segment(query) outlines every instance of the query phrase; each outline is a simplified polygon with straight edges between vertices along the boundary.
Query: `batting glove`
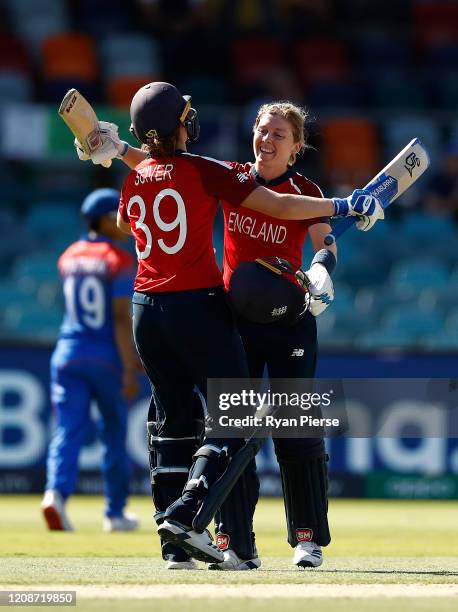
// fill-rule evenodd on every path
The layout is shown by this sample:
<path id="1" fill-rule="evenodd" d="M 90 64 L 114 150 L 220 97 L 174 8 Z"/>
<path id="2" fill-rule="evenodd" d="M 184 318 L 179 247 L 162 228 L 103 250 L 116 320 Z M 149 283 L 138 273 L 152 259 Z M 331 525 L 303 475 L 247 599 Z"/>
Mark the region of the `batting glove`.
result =
<path id="1" fill-rule="evenodd" d="M 332 198 L 335 208 L 334 216 L 341 216 L 345 217 L 352 216 L 356 216 L 360 218 L 356 224 L 357 228 L 363 231 L 367 231 L 372 228 L 375 223 L 380 219 L 384 219 L 384 211 L 379 200 L 367 190 L 357 189 L 351 195 L 346 198 Z"/>
<path id="2" fill-rule="evenodd" d="M 90 159 L 96 165 L 103 165 L 108 166 L 113 158 L 121 158 L 126 152 L 129 145 L 125 142 L 120 140 L 118 133 L 118 126 L 112 123 L 104 121 L 100 121 L 99 126 L 102 144 L 89 155 L 84 149 L 81 143 L 76 138 L 74 144 L 78 156 L 81 161 L 86 161 Z"/>
<path id="3" fill-rule="evenodd" d="M 297 282 L 306 290 L 311 294 L 309 310 L 315 317 L 322 313 L 331 303 L 334 298 L 334 292 L 332 280 L 325 267 L 319 263 L 314 263 L 308 271 L 304 271 L 300 269 L 295 274 Z"/>

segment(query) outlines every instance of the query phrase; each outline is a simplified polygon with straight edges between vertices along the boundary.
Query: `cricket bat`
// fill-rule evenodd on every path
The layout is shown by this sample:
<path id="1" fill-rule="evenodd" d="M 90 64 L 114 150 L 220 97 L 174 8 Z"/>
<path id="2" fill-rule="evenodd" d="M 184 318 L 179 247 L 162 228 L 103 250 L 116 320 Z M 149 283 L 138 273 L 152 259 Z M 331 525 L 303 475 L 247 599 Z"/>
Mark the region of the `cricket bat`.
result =
<path id="1" fill-rule="evenodd" d="M 102 145 L 101 134 L 99 130 L 97 116 L 93 108 L 83 95 L 75 89 L 70 89 L 63 98 L 59 108 L 58 113 L 78 140 L 85 152 L 89 156 Z M 107 168 L 111 166 L 111 160 L 107 160 L 101 164 Z"/>
<path id="2" fill-rule="evenodd" d="M 383 208 L 386 208 L 412 185 L 426 170 L 429 166 L 430 162 L 428 152 L 417 137 L 415 138 L 366 185 L 364 189 L 368 190 L 381 201 Z M 327 235 L 324 240 L 325 244 L 329 246 L 355 223 L 357 222 L 358 218 L 354 216 L 345 218 L 338 223 L 330 234 Z"/>

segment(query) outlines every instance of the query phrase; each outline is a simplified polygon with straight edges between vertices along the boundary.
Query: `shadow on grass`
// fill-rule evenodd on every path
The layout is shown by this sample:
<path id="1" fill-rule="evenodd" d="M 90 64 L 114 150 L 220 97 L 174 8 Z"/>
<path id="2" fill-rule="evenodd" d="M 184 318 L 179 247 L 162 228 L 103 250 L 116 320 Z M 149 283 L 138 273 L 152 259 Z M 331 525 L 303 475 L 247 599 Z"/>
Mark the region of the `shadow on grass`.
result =
<path id="1" fill-rule="evenodd" d="M 330 574 L 371 574 L 396 575 L 400 574 L 405 575 L 420 575 L 443 576 L 458 576 L 458 572 L 444 571 L 424 571 L 402 570 L 356 570 L 334 569 L 329 570 L 312 568 L 299 568 L 299 571 L 303 571 L 305 572 L 309 571 L 315 574 L 327 573 Z M 263 568 L 263 572 L 289 572 L 292 570 L 272 569 L 267 569 Z"/>

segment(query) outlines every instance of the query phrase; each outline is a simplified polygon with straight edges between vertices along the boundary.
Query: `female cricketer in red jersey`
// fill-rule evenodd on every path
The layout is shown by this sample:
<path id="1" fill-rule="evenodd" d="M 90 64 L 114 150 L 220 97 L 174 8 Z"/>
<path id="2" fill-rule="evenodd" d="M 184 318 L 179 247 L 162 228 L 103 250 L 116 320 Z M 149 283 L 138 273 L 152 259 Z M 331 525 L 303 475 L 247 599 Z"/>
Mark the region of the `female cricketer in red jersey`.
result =
<path id="1" fill-rule="evenodd" d="M 186 153 L 186 143 L 197 138 L 198 130 L 197 115 L 188 96 L 183 97 L 171 84 L 156 82 L 141 88 L 133 98 L 131 112 L 133 132 L 145 147 L 148 157 L 130 173 L 123 187 L 118 217 L 119 226 L 135 235 L 139 263 L 133 300 L 135 343 L 154 390 L 148 425 L 153 498 L 157 509 L 158 532 L 164 541 L 163 554 L 171 566 L 193 567 L 190 557 L 207 561 L 222 562 L 225 558 L 206 533 L 196 533 L 190 526 L 202 500 L 230 457 L 241 444 L 240 440 L 207 439 L 199 450 L 200 424 L 196 424 L 194 384 L 205 395 L 207 378 L 242 378 L 248 375 L 243 348 L 225 297 L 221 276 L 215 262 L 211 234 L 218 200 L 225 200 L 237 210 L 241 207 L 285 219 L 304 219 L 330 215 L 358 215 L 361 228 L 368 229 L 384 214 L 377 200 L 364 191 L 358 191 L 348 198 L 330 200 L 293 194 L 279 194 L 263 187 L 232 165 L 207 158 Z M 130 166 L 144 157 L 146 153 L 131 149 L 119 140 L 112 128 L 105 128 L 105 144 L 112 144 L 113 156 L 121 155 Z M 194 460 L 187 478 L 194 451 Z"/>
<path id="2" fill-rule="evenodd" d="M 293 378 L 310 379 L 314 378 L 317 355 L 317 333 L 315 317 L 323 311 L 333 299 L 333 287 L 330 275 L 336 261 L 336 246 L 325 247 L 324 238 L 331 230 L 328 218 L 316 218 L 303 221 L 275 219 L 258 211 L 235 210 L 223 202 L 225 224 L 223 274 L 225 286 L 234 302 L 240 305 L 237 322 L 246 353 L 251 377 L 262 378 L 265 366 L 271 379 Z M 285 506 L 289 544 L 294 548 L 293 563 L 300 567 L 316 567 L 322 564 L 322 547 L 330 543 L 330 536 L 327 515 L 327 481 L 326 456 L 323 438 L 273 438 L 274 445 L 280 468 Z M 262 105 L 255 120 L 253 142 L 255 163 L 233 164 L 240 171 L 250 176 L 259 184 L 279 193 L 296 193 L 317 197 L 324 197 L 316 184 L 292 169 L 297 157 L 306 147 L 305 110 L 287 102 Z M 308 311 L 272 318 L 271 324 L 264 324 L 273 308 L 264 313 L 265 304 L 259 304 L 259 313 L 245 302 L 254 281 L 250 267 L 231 283 L 232 273 L 244 262 L 253 262 L 259 258 L 278 257 L 290 263 L 293 270 L 301 269 L 303 245 L 309 234 L 316 254 L 307 276 L 310 280 L 311 303 Z M 240 561 L 256 554 L 252 529 L 256 495 L 245 496 L 244 503 L 237 502 L 243 486 L 257 492 L 255 464 L 253 460 L 216 516 L 217 541 L 225 550 L 225 561 L 214 569 L 236 569 Z"/>

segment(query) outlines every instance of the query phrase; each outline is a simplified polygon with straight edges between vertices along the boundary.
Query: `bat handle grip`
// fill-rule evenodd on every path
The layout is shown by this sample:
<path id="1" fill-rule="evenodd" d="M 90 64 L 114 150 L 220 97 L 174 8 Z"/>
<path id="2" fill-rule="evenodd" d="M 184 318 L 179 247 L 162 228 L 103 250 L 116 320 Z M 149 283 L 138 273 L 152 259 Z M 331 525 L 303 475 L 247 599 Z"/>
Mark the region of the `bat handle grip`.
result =
<path id="1" fill-rule="evenodd" d="M 359 219 L 355 216 L 351 216 L 343 219 L 339 221 L 333 229 L 332 233 L 327 234 L 324 239 L 325 246 L 330 246 L 344 233 Z"/>

